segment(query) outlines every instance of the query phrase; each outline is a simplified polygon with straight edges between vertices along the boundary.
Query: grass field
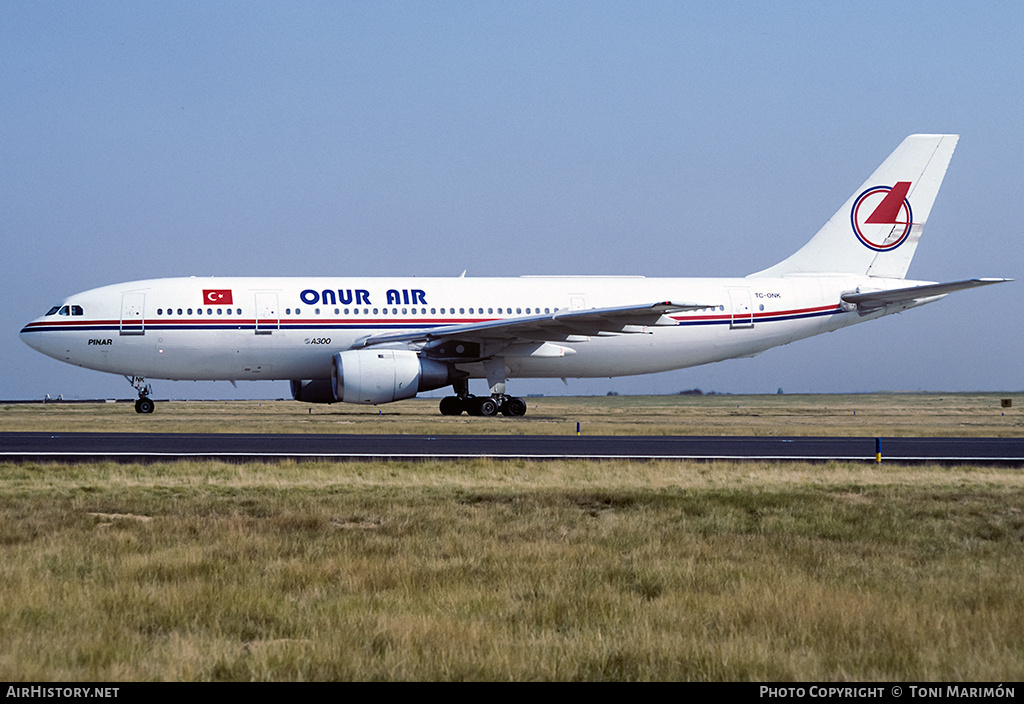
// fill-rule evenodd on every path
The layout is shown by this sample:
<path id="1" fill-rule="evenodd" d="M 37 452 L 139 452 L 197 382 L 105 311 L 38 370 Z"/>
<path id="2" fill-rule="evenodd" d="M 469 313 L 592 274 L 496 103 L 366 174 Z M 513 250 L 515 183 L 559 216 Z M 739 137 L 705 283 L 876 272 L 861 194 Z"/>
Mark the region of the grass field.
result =
<path id="1" fill-rule="evenodd" d="M 0 679 L 5 680 L 625 680 L 1020 680 L 1024 675 L 1024 476 L 1017 470 L 859 465 L 528 462 L 472 462 L 405 464 L 303 464 L 3 465 L 0 504 Z"/>
<path id="2" fill-rule="evenodd" d="M 1024 435 L 1024 394 L 916 394 L 572 397 L 528 398 L 528 415 L 522 418 L 440 417 L 436 399 L 416 399 L 378 407 L 343 405 L 312 405 L 289 401 L 174 402 L 158 404 L 155 414 L 139 416 L 129 404 L 37 404 L 0 406 L 0 430 L 168 432 L 388 433 L 393 434 L 575 434 L 577 421 L 587 435 L 720 435 L 952 436 L 1003 437 Z M 1001 400 L 1009 398 L 1012 407 L 1002 408 Z"/>
<path id="3" fill-rule="evenodd" d="M 1017 469 L 850 463 L 541 462 L 477 461 L 411 463 L 324 463 L 0 464 L 0 681 L 259 680 L 518 680 L 1019 681 L 1024 674 L 1024 473 Z M 442 419 L 431 401 L 371 409 L 314 408 L 292 403 L 164 403 L 152 417 L 139 417 L 125 404 L 0 407 L 2 430 L 103 430 L 351 432 L 574 432 L 579 417 L 585 433 L 618 433 L 785 434 L 1019 435 L 1019 402 L 1002 409 L 999 394 L 934 396 L 761 397 L 533 399 L 527 419 Z"/>

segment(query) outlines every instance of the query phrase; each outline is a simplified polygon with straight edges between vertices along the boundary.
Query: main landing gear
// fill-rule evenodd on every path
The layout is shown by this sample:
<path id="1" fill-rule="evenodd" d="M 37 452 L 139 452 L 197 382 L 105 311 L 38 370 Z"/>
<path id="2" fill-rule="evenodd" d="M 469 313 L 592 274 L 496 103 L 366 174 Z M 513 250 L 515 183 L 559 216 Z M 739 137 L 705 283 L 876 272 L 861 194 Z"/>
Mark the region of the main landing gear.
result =
<path id="1" fill-rule="evenodd" d="M 485 367 L 491 392 L 491 396 L 471 396 L 468 391 L 468 379 L 457 380 L 452 385 L 456 395 L 443 398 L 440 403 L 440 414 L 447 416 L 457 416 L 465 412 L 472 416 L 492 417 L 500 413 L 509 417 L 520 417 L 526 414 L 527 404 L 523 399 L 505 394 L 505 377 L 507 372 L 502 359 L 485 360 Z"/>
<path id="2" fill-rule="evenodd" d="M 440 403 L 440 411 L 443 416 L 457 416 L 465 412 L 472 416 L 492 417 L 499 413 L 511 417 L 520 417 L 526 414 L 527 403 L 521 398 L 504 395 L 496 396 L 467 396 L 463 397 L 457 396 L 449 396 L 442 399 Z"/>
<path id="3" fill-rule="evenodd" d="M 142 376 L 125 377 L 138 393 L 139 397 L 135 404 L 135 411 L 140 414 L 148 414 L 153 413 L 156 404 L 149 397 L 152 391 L 151 387 Z"/>

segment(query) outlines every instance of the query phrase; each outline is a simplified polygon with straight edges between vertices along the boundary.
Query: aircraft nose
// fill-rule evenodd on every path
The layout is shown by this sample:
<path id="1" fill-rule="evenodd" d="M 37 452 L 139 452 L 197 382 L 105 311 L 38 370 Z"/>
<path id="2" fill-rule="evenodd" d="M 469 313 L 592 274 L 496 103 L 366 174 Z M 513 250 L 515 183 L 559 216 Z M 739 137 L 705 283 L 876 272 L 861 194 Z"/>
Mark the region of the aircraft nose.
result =
<path id="1" fill-rule="evenodd" d="M 39 319 L 36 319 L 25 325 L 20 332 L 20 337 L 22 341 L 30 347 L 40 352 L 47 353 L 43 338 L 44 337 L 39 330 L 37 326 Z"/>

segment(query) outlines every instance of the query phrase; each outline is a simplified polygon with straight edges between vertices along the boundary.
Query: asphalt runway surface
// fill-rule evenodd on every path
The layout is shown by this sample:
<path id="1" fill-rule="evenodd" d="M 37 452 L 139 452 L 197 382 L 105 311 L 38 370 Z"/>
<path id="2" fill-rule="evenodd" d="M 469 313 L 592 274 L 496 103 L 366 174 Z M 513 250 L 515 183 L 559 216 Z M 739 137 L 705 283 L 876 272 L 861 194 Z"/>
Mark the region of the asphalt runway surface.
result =
<path id="1" fill-rule="evenodd" d="M 94 433 L 0 432 L 0 460 L 73 462 L 96 461 L 150 462 L 183 459 L 209 459 L 230 461 L 307 460 L 382 460 L 386 461 L 484 458 L 546 460 L 558 459 L 631 460 L 681 459 L 696 460 L 799 460 L 808 461 L 851 460 L 876 461 L 876 450 L 881 450 L 882 461 L 1000 464 L 1024 466 L 1024 438 L 930 438 L 787 437 L 591 436 L 411 435 L 365 435 Z"/>

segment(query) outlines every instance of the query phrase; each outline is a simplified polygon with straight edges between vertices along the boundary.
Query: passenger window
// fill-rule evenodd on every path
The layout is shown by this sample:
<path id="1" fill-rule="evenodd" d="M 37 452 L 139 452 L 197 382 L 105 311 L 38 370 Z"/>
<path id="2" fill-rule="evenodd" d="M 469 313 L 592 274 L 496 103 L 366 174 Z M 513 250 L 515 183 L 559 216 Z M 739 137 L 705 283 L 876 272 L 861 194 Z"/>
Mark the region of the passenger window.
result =
<path id="1" fill-rule="evenodd" d="M 163 310 L 158 308 L 157 310 L 157 314 L 158 316 L 163 314 Z"/>
<path id="2" fill-rule="evenodd" d="M 202 315 L 203 312 L 202 309 L 197 309 L 196 311 L 197 315 Z"/>
<path id="3" fill-rule="evenodd" d="M 217 314 L 219 315 L 223 315 L 223 309 L 219 308 L 217 310 Z"/>
<path id="4" fill-rule="evenodd" d="M 182 315 L 182 309 L 177 309 L 177 313 L 178 315 Z"/>
<path id="5" fill-rule="evenodd" d="M 232 309 L 226 309 L 227 316 L 228 315 L 232 315 Z"/>
<path id="6" fill-rule="evenodd" d="M 193 309 L 189 308 L 187 310 L 187 314 L 190 315 L 194 314 L 193 313 Z"/>

